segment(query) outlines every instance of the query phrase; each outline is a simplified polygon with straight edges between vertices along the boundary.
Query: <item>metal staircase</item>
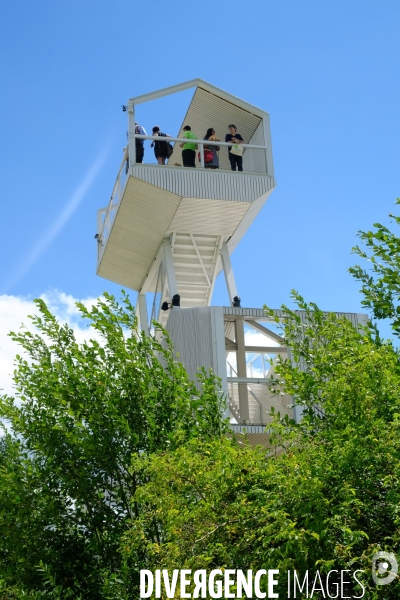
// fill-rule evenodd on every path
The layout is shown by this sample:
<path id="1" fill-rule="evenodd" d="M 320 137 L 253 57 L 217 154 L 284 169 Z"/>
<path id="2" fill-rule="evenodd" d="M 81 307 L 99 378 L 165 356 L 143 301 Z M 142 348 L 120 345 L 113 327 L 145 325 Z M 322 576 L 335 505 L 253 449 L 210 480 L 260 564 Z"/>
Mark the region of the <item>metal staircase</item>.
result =
<path id="1" fill-rule="evenodd" d="M 195 235 L 188 233 L 173 233 L 171 240 L 171 245 L 173 264 L 175 272 L 177 289 L 181 299 L 181 308 L 209 306 L 217 273 L 220 268 L 219 255 L 223 239 L 219 236 Z M 161 294 L 160 306 L 165 301 L 169 301 L 172 295 L 168 288 L 168 283 L 165 279 L 165 272 L 158 277 L 159 284 L 155 283 L 154 289 Z M 168 312 L 159 310 L 157 319 L 164 327 L 168 319 Z"/>

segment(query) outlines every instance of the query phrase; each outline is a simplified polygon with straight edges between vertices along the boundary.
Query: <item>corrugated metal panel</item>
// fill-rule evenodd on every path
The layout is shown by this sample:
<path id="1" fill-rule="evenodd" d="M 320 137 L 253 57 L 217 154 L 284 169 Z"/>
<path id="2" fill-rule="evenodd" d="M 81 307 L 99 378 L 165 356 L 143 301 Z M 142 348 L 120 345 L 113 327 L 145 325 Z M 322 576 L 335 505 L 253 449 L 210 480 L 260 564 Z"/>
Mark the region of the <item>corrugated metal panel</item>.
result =
<path id="1" fill-rule="evenodd" d="M 248 388 L 249 412 L 249 417 L 250 423 L 264 425 L 272 421 L 270 414 L 272 408 L 274 408 L 275 412 L 279 412 L 283 418 L 286 413 L 291 419 L 293 416 L 293 410 L 290 408 L 293 403 L 290 397 L 286 395 L 282 396 L 276 394 L 272 394 L 269 390 L 267 384 L 259 384 L 249 383 Z M 233 382 L 228 382 L 227 386 L 229 398 L 233 405 L 239 413 L 239 401 L 238 384 Z"/>
<path id="2" fill-rule="evenodd" d="M 130 100 L 135 105 L 146 102 L 193 88 L 200 88 L 241 108 L 244 110 L 260 117 L 268 115 L 265 111 L 222 89 L 215 86 L 200 78 L 196 78 L 194 79 L 171 86 L 157 90 L 131 98 Z"/>
<path id="3" fill-rule="evenodd" d="M 199 234 L 220 235 L 224 235 L 228 236 L 232 235 L 249 208 L 249 204 L 245 202 L 230 202 L 227 211 L 227 204 L 225 200 L 202 200 L 200 204 L 198 199 L 190 198 L 183 198 L 169 226 L 171 231 L 186 232 L 186 231 Z"/>
<path id="4" fill-rule="evenodd" d="M 249 228 L 252 223 L 255 219 L 269 197 L 273 189 L 273 185 L 271 185 L 270 189 L 267 193 L 260 197 L 254 202 L 252 204 L 245 216 L 239 224 L 235 232 L 229 241 L 228 245 L 230 253 L 232 253 Z"/>
<path id="5" fill-rule="evenodd" d="M 169 332 L 179 359 L 183 362 L 191 378 L 194 379 L 200 367 L 210 368 L 222 379 L 224 391 L 228 394 L 231 411 L 235 418 L 239 418 L 238 384 L 234 382 L 227 382 L 225 351 L 225 336 L 232 338 L 234 333 L 233 328 L 233 319 L 240 317 L 246 319 L 262 321 L 270 318 L 265 316 L 263 309 L 249 308 L 219 307 L 208 307 L 188 309 L 174 310 L 170 313 L 167 328 Z M 257 434 L 265 431 L 264 426 L 271 421 L 269 414 L 272 407 L 283 416 L 286 414 L 297 419 L 300 417 L 299 406 L 292 410 L 292 400 L 288 395 L 281 396 L 270 392 L 266 383 L 250 383 L 248 385 L 249 412 L 250 424 L 232 426 L 233 431 Z M 348 319 L 355 326 L 365 321 L 365 315 L 354 313 L 334 313 Z M 306 311 L 295 311 L 304 323 L 306 322 Z M 274 313 L 280 318 L 284 318 L 284 312 L 278 308 Z M 304 364 L 299 366 L 304 369 Z"/>
<path id="6" fill-rule="evenodd" d="M 181 198 L 169 192 L 147 184 L 137 179 L 130 177 L 122 200 L 119 206 L 98 270 L 99 275 L 117 283 L 138 290 L 158 249 L 165 232 L 166 223 L 170 222 L 179 204 Z"/>
<path id="7" fill-rule="evenodd" d="M 244 164 L 246 165 L 246 170 L 257 173 L 262 173 L 267 172 L 266 151 L 264 150 L 249 149 L 245 149 L 243 157 Z M 249 144 L 258 145 L 265 145 L 264 135 L 263 122 L 261 121 L 253 135 L 249 141 Z"/>
<path id="8" fill-rule="evenodd" d="M 270 181 L 270 190 L 265 194 L 252 203 L 248 210 L 228 242 L 228 247 L 231 255 L 237 246 L 262 208 L 272 192 L 275 184 L 271 179 Z M 217 266 L 217 275 L 221 272 L 222 268 L 221 258 L 220 260 L 219 258 Z"/>
<path id="9" fill-rule="evenodd" d="M 242 317 L 244 318 L 257 320 L 261 319 L 265 319 L 265 313 L 263 309 L 257 308 L 245 308 L 227 307 L 223 307 L 223 312 L 225 316 Z"/>
<path id="10" fill-rule="evenodd" d="M 232 433 L 236 438 L 238 443 L 244 445 L 249 445 L 254 447 L 260 445 L 269 450 L 272 455 L 277 456 L 284 452 L 284 448 L 281 446 L 276 447 L 276 446 L 270 444 L 270 437 L 269 433 L 265 432 L 265 428 L 251 425 L 247 426 L 243 426 L 231 424 L 230 426 Z M 265 433 L 260 433 L 262 429 Z"/>
<path id="11" fill-rule="evenodd" d="M 183 197 L 228 200 L 244 202 L 253 202 L 271 190 L 275 184 L 274 180 L 268 175 L 255 175 L 243 173 L 212 171 L 201 169 L 182 169 L 165 166 L 136 164 L 132 169 L 133 176 L 161 188 Z"/>
<path id="12" fill-rule="evenodd" d="M 194 134 L 200 139 L 203 139 L 206 134 L 208 128 L 214 128 L 218 137 L 221 141 L 225 141 L 225 136 L 229 131 L 228 126 L 231 122 L 237 126 L 237 132 L 241 134 L 245 143 L 249 143 L 261 120 L 260 117 L 253 114 L 199 87 L 197 87 L 181 128 L 176 137 L 182 137 L 183 133 L 183 126 L 190 125 Z M 228 149 L 222 147 L 219 153 L 220 168 L 230 170 L 230 165 L 228 155 Z M 178 163 L 182 164 L 181 153 L 181 148 L 176 146 L 169 162 L 172 164 Z M 244 168 L 247 169 L 246 161 L 244 159 Z M 253 166 L 249 163 L 248 167 Z M 196 161 L 198 162 L 196 152 Z"/>
<path id="13" fill-rule="evenodd" d="M 333 314 L 340 318 L 343 317 L 347 319 L 351 322 L 354 327 L 358 328 L 359 325 L 364 325 L 367 315 L 358 313 L 342 312 L 328 311 L 322 311 L 326 315 Z M 307 319 L 306 312 L 301 310 L 294 310 L 295 314 L 299 316 L 302 322 L 303 323 L 307 323 Z M 283 319 L 286 313 L 280 309 L 275 309 L 274 312 L 278 318 Z"/>
<path id="14" fill-rule="evenodd" d="M 200 305 L 208 304 L 213 283 L 220 270 L 220 266 L 218 262 L 217 241 L 221 236 L 237 238 L 238 225 L 247 217 L 247 213 L 253 204 L 249 201 L 244 202 L 190 197 L 184 198 L 165 189 L 138 178 L 130 176 L 100 257 L 98 274 L 119 284 L 135 289 L 139 289 L 149 269 L 163 238 L 173 232 L 179 234 L 192 234 L 206 240 L 208 235 L 210 241 L 209 256 L 213 258 L 213 268 L 210 274 L 211 284 L 203 288 L 203 294 L 187 297 L 189 304 L 195 299 L 201 300 Z M 194 193 L 197 188 L 195 184 L 198 179 L 218 179 L 226 182 L 228 189 L 232 176 L 228 174 L 211 175 L 207 173 L 174 173 L 161 167 L 150 169 L 142 167 L 134 171 L 155 175 L 149 178 L 159 184 L 174 183 L 171 187 Z M 254 178 L 249 175 L 248 180 L 260 180 L 258 184 L 250 185 L 247 194 L 248 199 L 271 183 L 271 178 Z M 244 183 L 241 177 L 236 177 L 238 184 L 230 187 L 238 194 Z M 196 272 L 196 265 L 194 269 L 186 271 L 190 276 Z M 194 247 L 186 259 L 195 254 Z M 207 252 L 204 248 L 204 260 L 207 260 Z M 201 266 L 196 256 L 196 264 Z"/>
<path id="15" fill-rule="evenodd" d="M 248 320 L 267 321 L 271 320 L 271 317 L 266 317 L 263 309 L 259 308 L 249 308 L 223 307 L 223 310 L 226 320 L 229 320 L 229 316 L 236 317 L 242 317 Z M 355 327 L 365 324 L 365 320 L 368 315 L 358 313 L 340 312 L 333 312 L 333 313 L 339 317 L 346 317 Z M 304 324 L 306 321 L 306 312 L 301 310 L 292 311 L 299 316 Z M 274 313 L 279 319 L 283 319 L 285 316 L 285 312 L 280 309 L 274 309 Z M 332 313 L 332 311 L 326 311 L 323 313 L 327 315 Z"/>
<path id="16" fill-rule="evenodd" d="M 265 426 L 261 425 L 250 425 L 252 424 L 247 425 L 231 424 L 230 426 L 232 431 L 236 433 L 245 433 L 260 434 L 265 433 Z"/>
<path id="17" fill-rule="evenodd" d="M 173 342 L 177 358 L 183 363 L 191 379 L 195 382 L 198 371 L 201 367 L 212 370 L 216 375 L 221 376 L 218 357 L 219 351 L 218 345 L 223 341 L 223 329 L 222 312 L 219 306 L 189 309 L 171 310 L 168 320 L 167 328 Z M 220 318 L 216 320 L 214 313 L 220 313 Z M 219 322 L 222 333 L 217 331 Z M 224 354 L 224 344 L 222 349 Z"/>

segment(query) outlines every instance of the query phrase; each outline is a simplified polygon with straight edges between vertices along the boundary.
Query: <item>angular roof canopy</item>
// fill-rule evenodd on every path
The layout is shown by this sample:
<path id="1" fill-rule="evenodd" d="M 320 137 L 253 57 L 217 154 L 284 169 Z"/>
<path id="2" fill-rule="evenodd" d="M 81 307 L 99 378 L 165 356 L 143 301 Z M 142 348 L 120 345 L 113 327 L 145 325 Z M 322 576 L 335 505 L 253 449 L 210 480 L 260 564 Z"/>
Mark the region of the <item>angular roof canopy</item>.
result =
<path id="1" fill-rule="evenodd" d="M 157 99 L 192 88 L 194 92 L 181 127 L 176 137 L 180 137 L 184 125 L 189 124 L 199 140 L 203 139 L 208 128 L 214 128 L 221 141 L 225 140 L 229 124 L 234 122 L 245 143 L 255 147 L 245 148 L 243 156 L 244 173 L 233 173 L 230 168 L 227 147 L 222 145 L 219 153 L 220 169 L 180 169 L 182 158 L 178 143 L 166 166 L 138 163 L 131 165 L 128 170 L 128 177 L 124 185 L 125 164 L 121 163 L 120 170 L 104 221 L 98 255 L 98 274 L 144 294 L 148 291 L 161 291 L 163 300 L 168 297 L 170 284 L 165 278 L 165 266 L 160 268 L 167 240 L 176 280 L 173 285 L 181 296 L 181 307 L 207 306 L 210 302 L 216 276 L 222 267 L 220 252 L 223 243 L 227 243 L 228 253 L 232 252 L 256 217 L 275 186 L 268 113 L 200 79 L 195 79 L 187 82 L 130 99 L 128 103 L 129 125 L 133 125 L 134 105 Z"/>
<path id="2" fill-rule="evenodd" d="M 200 88 L 250 113 L 261 118 L 268 114 L 267 112 L 205 81 L 199 78 L 198 78 L 152 92 L 131 98 L 129 101 L 133 103 L 134 105 L 146 102 L 192 88 Z"/>
<path id="3" fill-rule="evenodd" d="M 135 105 L 180 92 L 192 88 L 196 88 L 185 117 L 179 130 L 175 136 L 182 137 L 184 125 L 190 125 L 193 133 L 200 139 L 204 138 L 208 128 L 214 128 L 217 136 L 221 141 L 225 141 L 225 135 L 229 133 L 228 124 L 235 123 L 238 133 L 241 134 L 245 143 L 264 144 L 264 134 L 262 130 L 262 120 L 270 118 L 268 113 L 229 93 L 200 79 L 194 79 L 186 82 L 132 98 L 129 102 Z M 177 143 L 168 164 L 172 166 L 181 164 L 181 150 Z M 227 148 L 222 148 L 219 156 L 221 169 L 230 170 Z M 259 127 L 258 136 L 253 137 Z"/>

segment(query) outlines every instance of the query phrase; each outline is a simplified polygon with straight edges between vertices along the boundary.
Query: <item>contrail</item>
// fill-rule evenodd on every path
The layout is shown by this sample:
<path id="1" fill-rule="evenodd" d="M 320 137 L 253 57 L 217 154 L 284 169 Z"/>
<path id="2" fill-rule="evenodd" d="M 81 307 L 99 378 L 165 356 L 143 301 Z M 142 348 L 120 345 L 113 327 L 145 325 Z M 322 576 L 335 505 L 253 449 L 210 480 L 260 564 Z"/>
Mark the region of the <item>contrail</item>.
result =
<path id="1" fill-rule="evenodd" d="M 108 152 L 105 148 L 96 159 L 81 182 L 72 195 L 64 209 L 55 221 L 32 250 L 8 282 L 3 293 L 7 293 L 27 272 L 40 257 L 64 227 L 78 207 L 96 178 L 106 159 Z"/>

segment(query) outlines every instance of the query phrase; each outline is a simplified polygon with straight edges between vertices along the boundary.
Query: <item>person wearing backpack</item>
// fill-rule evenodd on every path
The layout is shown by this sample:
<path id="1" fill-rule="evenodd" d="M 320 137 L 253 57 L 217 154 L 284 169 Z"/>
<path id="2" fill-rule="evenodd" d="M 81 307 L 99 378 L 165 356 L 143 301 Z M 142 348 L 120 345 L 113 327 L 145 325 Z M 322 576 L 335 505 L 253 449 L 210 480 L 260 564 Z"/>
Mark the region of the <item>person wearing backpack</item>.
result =
<path id="1" fill-rule="evenodd" d="M 150 147 L 154 147 L 154 153 L 159 165 L 165 165 L 165 160 L 169 158 L 170 154 L 170 149 L 171 145 L 166 141 L 153 141 Z M 154 126 L 152 129 L 152 135 L 154 136 L 167 137 L 171 137 L 166 134 L 161 132 L 159 126 Z"/>
<path id="2" fill-rule="evenodd" d="M 186 143 L 181 143 L 180 146 L 182 149 L 182 159 L 184 167 L 189 167 L 196 168 L 195 161 L 197 144 L 192 142 L 188 142 Z M 189 125 L 186 125 L 183 129 L 184 133 L 183 133 L 182 137 L 191 140 L 197 140 L 197 137 L 193 134 Z"/>

